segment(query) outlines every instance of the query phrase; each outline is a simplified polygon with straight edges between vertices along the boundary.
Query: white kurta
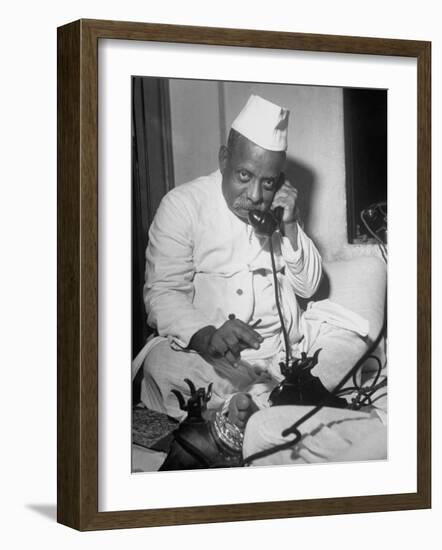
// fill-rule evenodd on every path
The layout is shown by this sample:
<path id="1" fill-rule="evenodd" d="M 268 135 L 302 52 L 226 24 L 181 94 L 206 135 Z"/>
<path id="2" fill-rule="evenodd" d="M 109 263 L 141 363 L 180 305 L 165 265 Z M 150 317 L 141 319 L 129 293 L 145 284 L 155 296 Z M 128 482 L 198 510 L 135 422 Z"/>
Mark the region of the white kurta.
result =
<path id="1" fill-rule="evenodd" d="M 265 340 L 260 350 L 245 350 L 242 357 L 248 359 L 269 357 L 281 348 L 281 331 L 275 303 L 268 238 L 258 238 L 251 226 L 238 219 L 228 208 L 222 193 L 220 171 L 212 174 L 176 188 L 165 196 L 158 210 L 149 232 L 149 243 L 146 254 L 146 282 L 144 293 L 149 325 L 157 330 L 160 336 L 167 337 L 174 348 L 186 348 L 193 334 L 206 325 L 221 326 L 232 313 L 247 324 L 262 318 L 259 331 Z M 294 251 L 288 239 L 277 232 L 273 237 L 277 269 L 284 314 L 291 343 L 295 344 L 302 338 L 301 314 L 295 295 L 308 299 L 315 291 L 321 279 L 321 258 L 314 244 L 298 227 L 298 250 Z"/>
<path id="2" fill-rule="evenodd" d="M 279 363 L 285 356 L 284 342 L 276 306 L 268 238 L 258 237 L 250 226 L 239 219 L 228 208 L 222 192 L 221 172 L 216 172 L 175 188 L 163 198 L 149 232 L 149 244 L 146 251 L 146 280 L 144 295 L 149 324 L 160 335 L 149 342 L 133 362 L 134 373 L 144 362 L 146 375 L 142 385 L 142 399 L 148 407 L 178 417 L 182 415 L 171 389 L 177 389 L 188 395 L 188 388 L 183 380 L 188 377 L 199 387 L 213 383 L 213 394 L 209 406 L 218 407 L 236 391 L 248 391 L 260 407 L 267 406 L 268 393 L 282 379 Z M 299 307 L 296 296 L 308 298 L 314 294 L 320 282 L 322 273 L 321 258 L 311 239 L 298 227 L 298 247 L 295 251 L 287 238 L 276 232 L 273 237 L 279 294 L 293 357 L 299 357 L 302 350 L 311 354 L 318 346 L 323 348 L 318 374 L 330 390 L 366 348 L 362 338 L 368 334 L 368 323 L 358 315 L 339 305 L 326 300 L 313 304 L 303 313 Z M 193 334 L 209 324 L 219 328 L 228 318 L 231 313 L 246 323 L 261 322 L 257 329 L 264 339 L 259 350 L 243 350 L 238 368 L 233 368 L 225 359 L 213 360 L 186 349 Z M 346 360 L 342 360 L 342 344 L 345 349 Z"/>

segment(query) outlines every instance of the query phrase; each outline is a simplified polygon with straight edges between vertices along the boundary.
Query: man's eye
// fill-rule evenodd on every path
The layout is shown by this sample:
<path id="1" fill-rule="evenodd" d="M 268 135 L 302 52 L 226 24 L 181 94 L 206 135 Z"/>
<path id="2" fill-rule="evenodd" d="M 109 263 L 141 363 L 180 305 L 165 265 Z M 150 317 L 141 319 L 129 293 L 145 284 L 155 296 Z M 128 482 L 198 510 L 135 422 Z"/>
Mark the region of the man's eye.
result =
<path id="1" fill-rule="evenodd" d="M 264 186 L 268 189 L 273 189 L 275 186 L 275 180 L 273 179 L 269 179 L 264 181 Z"/>
<path id="2" fill-rule="evenodd" d="M 239 173 L 239 177 L 242 182 L 246 182 L 250 180 L 250 174 L 246 171 L 241 170 Z"/>

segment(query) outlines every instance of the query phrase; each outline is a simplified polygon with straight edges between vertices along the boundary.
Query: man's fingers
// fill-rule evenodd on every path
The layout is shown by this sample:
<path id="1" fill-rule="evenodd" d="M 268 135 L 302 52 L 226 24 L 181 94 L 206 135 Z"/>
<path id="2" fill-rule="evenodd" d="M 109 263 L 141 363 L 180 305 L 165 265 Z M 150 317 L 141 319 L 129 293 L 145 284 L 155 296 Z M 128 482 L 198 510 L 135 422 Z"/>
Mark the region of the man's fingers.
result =
<path id="1" fill-rule="evenodd" d="M 258 349 L 260 346 L 260 344 L 263 340 L 262 336 L 256 331 L 244 323 L 238 320 L 234 327 L 234 331 L 237 338 L 242 342 L 253 348 Z"/>
<path id="2" fill-rule="evenodd" d="M 243 322 L 237 319 L 230 319 L 214 333 L 207 347 L 208 353 L 215 358 L 224 357 L 232 364 L 236 363 L 240 356 L 242 350 L 249 348 L 259 349 L 261 343 L 263 339 L 259 333 Z"/>
<path id="3" fill-rule="evenodd" d="M 224 356 L 225 358 L 231 365 L 236 366 L 239 358 L 234 355 L 231 351 L 227 351 Z"/>
<path id="4" fill-rule="evenodd" d="M 228 349 L 234 356 L 239 357 L 241 349 L 240 348 L 240 343 L 237 337 L 233 334 L 232 334 L 224 336 L 224 340 L 227 345 Z"/>
<path id="5" fill-rule="evenodd" d="M 212 338 L 207 350 L 212 357 L 223 357 L 228 349 L 228 346 L 226 342 L 216 333 Z"/>
<path id="6" fill-rule="evenodd" d="M 224 334 L 221 330 L 213 336 L 211 341 L 208 347 L 209 354 L 214 357 L 221 357 L 225 356 L 228 351 L 232 353 L 233 356 L 239 357 L 241 349 L 240 344 L 237 338 L 233 333 L 229 335 Z"/>
<path id="7" fill-rule="evenodd" d="M 208 350 L 210 355 L 215 358 L 219 358 L 224 357 L 231 365 L 236 366 L 239 359 L 240 352 L 237 343 L 236 347 L 239 351 L 236 354 L 231 351 L 226 342 L 219 338 L 209 345 Z"/>
<path id="8" fill-rule="evenodd" d="M 246 349 L 250 349 L 250 345 L 245 343 L 240 343 L 239 346 L 240 353 L 241 352 Z"/>

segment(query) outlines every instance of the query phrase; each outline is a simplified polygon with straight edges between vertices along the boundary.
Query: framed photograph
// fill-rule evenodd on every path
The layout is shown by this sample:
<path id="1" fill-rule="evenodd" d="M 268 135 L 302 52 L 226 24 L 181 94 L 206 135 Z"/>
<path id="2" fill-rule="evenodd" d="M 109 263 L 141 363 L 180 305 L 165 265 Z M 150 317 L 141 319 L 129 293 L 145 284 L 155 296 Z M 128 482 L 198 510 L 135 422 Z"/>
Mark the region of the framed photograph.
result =
<path id="1" fill-rule="evenodd" d="M 80 20 L 58 28 L 58 522 L 80 530 L 92 530 L 426 508 L 431 506 L 430 248 L 431 50 L 430 42 L 91 20 Z"/>

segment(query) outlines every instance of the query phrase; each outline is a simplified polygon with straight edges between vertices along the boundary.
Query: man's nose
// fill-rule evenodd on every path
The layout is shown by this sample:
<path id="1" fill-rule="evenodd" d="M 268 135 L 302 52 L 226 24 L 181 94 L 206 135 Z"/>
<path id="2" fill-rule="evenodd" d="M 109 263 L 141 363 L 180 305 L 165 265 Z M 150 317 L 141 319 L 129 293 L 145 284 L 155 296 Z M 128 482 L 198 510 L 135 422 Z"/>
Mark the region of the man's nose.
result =
<path id="1" fill-rule="evenodd" d="M 254 181 L 249 183 L 247 194 L 249 200 L 253 203 L 257 204 L 261 202 L 263 197 L 262 194 L 262 190 L 261 185 L 259 181 Z"/>

